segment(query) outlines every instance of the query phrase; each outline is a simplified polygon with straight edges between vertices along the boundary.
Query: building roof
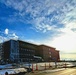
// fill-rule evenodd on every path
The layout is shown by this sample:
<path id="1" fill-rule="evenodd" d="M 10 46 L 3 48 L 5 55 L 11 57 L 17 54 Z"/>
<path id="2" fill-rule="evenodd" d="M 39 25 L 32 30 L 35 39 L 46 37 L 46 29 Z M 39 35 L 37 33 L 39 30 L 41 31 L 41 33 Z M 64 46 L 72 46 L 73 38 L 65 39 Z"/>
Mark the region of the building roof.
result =
<path id="1" fill-rule="evenodd" d="M 21 40 L 18 40 L 18 41 L 30 44 L 35 46 L 39 46 L 38 45 L 33 43 Z"/>
<path id="2" fill-rule="evenodd" d="M 54 50 L 58 51 L 60 50 L 56 50 L 56 49 L 57 48 L 46 45 L 43 44 L 39 45 L 26 41 L 22 40 L 17 39 L 19 40 L 11 39 L 4 42 L 7 42 L 11 40 L 23 42 L 31 45 L 38 46 L 44 46 L 49 48 L 53 48 Z"/>
<path id="3" fill-rule="evenodd" d="M 44 46 L 50 48 L 56 49 L 57 48 L 53 47 L 42 44 L 43 45 L 38 45 L 40 46 Z"/>

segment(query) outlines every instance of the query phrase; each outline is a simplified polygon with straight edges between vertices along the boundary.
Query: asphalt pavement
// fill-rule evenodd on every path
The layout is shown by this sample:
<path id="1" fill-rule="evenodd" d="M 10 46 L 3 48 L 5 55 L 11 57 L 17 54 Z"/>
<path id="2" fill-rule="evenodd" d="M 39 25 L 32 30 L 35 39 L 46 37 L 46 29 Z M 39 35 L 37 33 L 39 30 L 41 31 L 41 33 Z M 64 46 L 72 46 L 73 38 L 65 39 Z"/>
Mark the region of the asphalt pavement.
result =
<path id="1" fill-rule="evenodd" d="M 62 69 L 58 69 L 50 70 L 46 70 L 37 72 L 26 74 L 24 75 L 76 75 L 76 68 L 65 68 L 67 69 L 64 68 Z"/>
<path id="2" fill-rule="evenodd" d="M 76 75 L 76 68 L 67 68 L 67 69 L 59 71 L 53 72 L 48 72 L 43 75 Z"/>

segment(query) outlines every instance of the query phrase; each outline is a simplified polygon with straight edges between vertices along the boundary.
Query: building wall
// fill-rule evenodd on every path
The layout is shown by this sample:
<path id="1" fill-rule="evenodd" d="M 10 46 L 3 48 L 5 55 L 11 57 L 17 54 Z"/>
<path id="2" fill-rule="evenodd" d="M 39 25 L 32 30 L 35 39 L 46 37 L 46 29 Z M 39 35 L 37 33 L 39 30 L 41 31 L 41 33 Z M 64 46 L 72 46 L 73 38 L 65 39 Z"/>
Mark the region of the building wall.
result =
<path id="1" fill-rule="evenodd" d="M 2 53 L 3 55 L 2 48 L 2 43 L 0 43 L 0 61 L 2 58 Z"/>
<path id="2" fill-rule="evenodd" d="M 2 46 L 3 50 L 3 59 L 7 60 L 8 58 L 9 60 L 10 54 L 10 42 L 8 41 L 4 43 L 3 44 L 3 48 Z"/>
<path id="3" fill-rule="evenodd" d="M 20 55 L 19 56 L 21 61 L 25 61 L 29 62 L 33 61 L 35 53 L 35 49 L 38 49 L 36 48 L 37 46 L 36 45 L 22 41 L 19 41 L 19 53 Z"/>
<path id="4" fill-rule="evenodd" d="M 58 49 L 56 52 L 56 59 L 57 57 L 56 61 L 60 61 L 60 57 Z"/>
<path id="5" fill-rule="evenodd" d="M 35 56 L 39 56 L 43 58 L 43 50 L 42 46 L 37 46 L 37 49 L 35 51 Z"/>
<path id="6" fill-rule="evenodd" d="M 48 46 L 44 45 L 40 45 L 38 49 L 38 55 L 41 56 L 44 60 L 45 61 L 56 61 L 60 60 L 59 55 L 59 51 L 55 50 L 55 48 Z"/>
<path id="7" fill-rule="evenodd" d="M 10 40 L 10 59 L 16 61 L 20 60 L 19 59 L 19 44 L 17 40 Z"/>
<path id="8" fill-rule="evenodd" d="M 58 51 L 54 49 L 50 49 L 51 53 L 51 60 L 54 61 L 59 61 L 60 60 L 59 55 L 59 51 Z"/>

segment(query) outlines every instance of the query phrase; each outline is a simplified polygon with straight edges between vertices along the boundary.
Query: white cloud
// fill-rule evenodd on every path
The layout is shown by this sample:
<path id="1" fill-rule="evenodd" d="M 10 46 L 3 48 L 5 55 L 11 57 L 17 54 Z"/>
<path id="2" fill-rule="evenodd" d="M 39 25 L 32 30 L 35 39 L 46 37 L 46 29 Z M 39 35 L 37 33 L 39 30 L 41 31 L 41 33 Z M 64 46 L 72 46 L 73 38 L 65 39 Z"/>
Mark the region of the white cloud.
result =
<path id="1" fill-rule="evenodd" d="M 5 1 L 7 0 L 2 0 L 2 3 L 3 1 L 6 5 L 6 6 L 14 8 L 16 10 L 20 12 L 18 14 L 18 12 L 14 15 L 20 16 L 21 22 L 26 22 L 26 16 L 25 18 L 26 14 L 30 14 L 30 16 L 28 17 L 32 18 L 29 23 L 30 23 L 36 28 L 38 28 L 36 29 L 40 31 L 42 30 L 43 32 L 47 32 L 49 29 L 50 32 L 51 28 L 47 29 L 49 28 L 46 26 L 52 27 L 50 26 L 54 24 L 52 24 L 55 20 L 57 23 L 64 24 L 64 26 L 66 22 L 69 23 L 71 21 L 76 21 L 76 13 L 75 15 L 76 9 L 75 10 L 76 5 L 76 1 L 74 0 L 69 1 L 71 0 L 37 0 L 39 1 L 33 0 L 20 0 L 22 1 L 18 0 L 9 0 Z M 56 23 L 54 26 L 56 25 L 57 27 Z M 42 25 L 43 23 L 44 25 Z M 44 28 L 42 27 L 44 26 Z"/>
<path id="2" fill-rule="evenodd" d="M 4 37 L 0 36 L 0 43 L 3 42 L 3 38 Z"/>
<path id="3" fill-rule="evenodd" d="M 18 36 L 14 33 L 11 35 L 13 36 L 12 39 L 18 39 Z"/>
<path id="4" fill-rule="evenodd" d="M 8 40 L 8 38 L 3 36 L 0 36 L 0 43 L 1 43 Z"/>
<path id="5" fill-rule="evenodd" d="M 19 38 L 16 34 L 15 32 L 9 31 L 10 30 L 6 28 L 4 31 L 5 32 L 1 32 L 0 30 L 1 35 L 0 36 L 0 43 L 6 41 L 10 39 L 18 39 Z"/>
<path id="6" fill-rule="evenodd" d="M 5 30 L 5 34 L 8 34 L 9 33 L 9 29 L 6 28 Z"/>
<path id="7" fill-rule="evenodd" d="M 76 15 L 76 8 L 75 10 L 76 5 L 76 1 L 74 0 L 37 0 L 39 1 L 33 0 L 20 0 L 22 1 L 18 0 L 9 0 L 5 1 L 7 0 L 1 0 L 4 1 L 5 5 L 9 7 L 11 7 L 20 12 L 18 14 L 18 12 L 14 15 L 20 16 L 20 19 L 24 21 L 21 22 L 26 22 L 25 19 L 26 17 L 25 16 L 26 14 L 30 14 L 29 18 L 30 16 L 32 19 L 31 21 L 30 19 L 30 23 L 37 29 L 37 31 L 47 32 L 48 31 L 52 31 L 57 32 L 66 33 L 66 34 L 70 32 L 73 33 L 72 30 L 73 28 L 75 31 Z M 63 27 L 62 29 L 63 26 L 61 26 L 61 28 L 60 29 L 58 25 L 59 24 L 64 25 L 64 29 Z M 56 24 L 52 23 L 56 21 Z M 63 35 L 65 36 L 64 33 Z M 57 35 L 59 35 L 58 33 Z M 58 38 L 57 36 L 56 38 Z"/>

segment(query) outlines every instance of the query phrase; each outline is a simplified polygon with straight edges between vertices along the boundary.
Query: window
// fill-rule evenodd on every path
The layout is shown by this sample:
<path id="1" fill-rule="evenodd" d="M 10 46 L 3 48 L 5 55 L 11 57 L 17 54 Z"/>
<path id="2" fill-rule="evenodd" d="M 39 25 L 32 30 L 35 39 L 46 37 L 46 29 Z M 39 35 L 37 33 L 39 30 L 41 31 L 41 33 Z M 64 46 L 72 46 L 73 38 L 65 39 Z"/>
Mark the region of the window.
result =
<path id="1" fill-rule="evenodd" d="M 51 52 L 48 53 L 51 54 Z"/>

